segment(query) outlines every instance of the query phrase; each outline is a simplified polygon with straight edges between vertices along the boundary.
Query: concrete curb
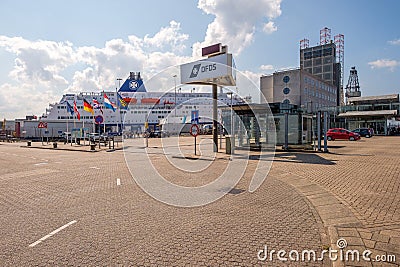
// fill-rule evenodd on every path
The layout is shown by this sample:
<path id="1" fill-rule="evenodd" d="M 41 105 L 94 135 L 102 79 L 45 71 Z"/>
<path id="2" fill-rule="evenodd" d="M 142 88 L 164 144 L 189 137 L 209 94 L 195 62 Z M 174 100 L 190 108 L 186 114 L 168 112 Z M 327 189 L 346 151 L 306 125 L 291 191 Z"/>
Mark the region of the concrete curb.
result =
<path id="1" fill-rule="evenodd" d="M 350 233 L 350 230 L 357 231 L 357 228 L 364 228 L 362 223 L 353 213 L 350 209 L 331 193 L 320 186 L 300 176 L 288 173 L 283 173 L 276 178 L 292 186 L 306 198 L 316 212 L 323 224 L 327 235 L 327 240 L 322 235 L 321 237 L 322 241 L 329 241 L 329 247 L 333 249 L 337 249 L 337 242 L 339 238 L 345 238 L 348 242 L 349 247 L 361 250 L 366 250 L 367 248 L 362 239 L 353 235 L 345 234 L 346 228 Z M 339 261 L 332 261 L 330 266 L 337 267 L 349 266 L 345 262 Z M 366 266 L 372 266 L 365 261 Z"/>

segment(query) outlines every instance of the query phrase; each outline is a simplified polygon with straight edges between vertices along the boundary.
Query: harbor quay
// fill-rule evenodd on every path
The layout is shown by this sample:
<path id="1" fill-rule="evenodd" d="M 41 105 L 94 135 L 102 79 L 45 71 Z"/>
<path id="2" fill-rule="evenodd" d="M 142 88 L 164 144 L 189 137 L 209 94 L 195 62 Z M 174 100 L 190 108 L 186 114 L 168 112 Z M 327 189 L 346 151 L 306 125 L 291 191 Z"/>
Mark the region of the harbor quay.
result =
<path id="1" fill-rule="evenodd" d="M 355 141 L 328 141 L 329 153 L 304 151 L 257 151 L 235 150 L 234 155 L 227 155 L 224 141 L 217 153 L 212 152 L 212 136 L 197 136 L 196 147 L 192 136 L 159 138 L 139 138 L 125 139 L 113 148 L 102 146 L 91 153 L 90 146 L 59 143 L 56 148 L 50 143 L 32 142 L 28 148 L 27 142 L 0 143 L 0 266 L 400 266 L 400 162 L 399 139 L 395 136 L 375 136 Z M 183 189 L 198 188 L 207 202 L 189 206 L 190 201 L 198 201 L 197 192 L 181 194 L 175 188 L 169 189 L 171 183 Z M 225 177 L 238 180 L 225 187 L 222 183 L 207 187 L 221 177 Z M 154 173 L 164 178 L 162 183 L 152 179 Z M 263 180 L 255 180 L 261 172 Z"/>

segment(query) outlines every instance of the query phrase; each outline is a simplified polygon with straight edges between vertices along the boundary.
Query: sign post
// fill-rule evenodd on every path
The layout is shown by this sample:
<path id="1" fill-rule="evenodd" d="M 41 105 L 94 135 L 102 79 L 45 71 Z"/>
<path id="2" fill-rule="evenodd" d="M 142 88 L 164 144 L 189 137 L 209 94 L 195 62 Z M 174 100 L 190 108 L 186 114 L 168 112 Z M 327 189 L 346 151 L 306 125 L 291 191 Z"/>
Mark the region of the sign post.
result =
<path id="1" fill-rule="evenodd" d="M 100 139 L 101 130 L 100 125 L 101 127 L 101 122 L 102 124 L 104 120 L 102 116 L 101 115 L 97 115 L 95 118 L 95 123 L 98 124 L 99 130 L 99 150 L 101 147 L 101 139 L 100 141 L 101 137 Z M 95 132 L 95 131 L 96 130 L 92 131 Z"/>
<path id="2" fill-rule="evenodd" d="M 186 84 L 208 84 L 212 85 L 213 107 L 213 151 L 218 153 L 217 105 L 218 98 L 217 91 L 217 86 L 236 86 L 236 67 L 232 55 L 227 50 L 227 46 L 222 46 L 220 43 L 202 48 L 202 56 L 207 56 L 208 58 L 184 64 L 180 65 L 181 79 L 181 83 Z"/>
<path id="3" fill-rule="evenodd" d="M 47 131 L 47 122 L 41 122 L 41 120 L 38 124 L 38 128 L 43 129 L 44 127 Z M 40 131 L 41 138 L 42 144 L 43 145 L 44 145 L 43 142 L 43 134 L 41 129 Z"/>
<path id="4" fill-rule="evenodd" d="M 190 128 L 190 133 L 194 138 L 194 150 L 196 156 L 197 154 L 196 144 L 197 146 L 196 142 L 196 138 L 199 133 L 199 128 L 197 124 L 192 124 Z"/>
<path id="5" fill-rule="evenodd" d="M 146 143 L 146 147 L 148 147 L 148 140 L 149 134 L 148 130 L 149 124 L 148 126 L 148 121 L 146 121 L 144 125 L 145 129 L 145 133 Z"/>

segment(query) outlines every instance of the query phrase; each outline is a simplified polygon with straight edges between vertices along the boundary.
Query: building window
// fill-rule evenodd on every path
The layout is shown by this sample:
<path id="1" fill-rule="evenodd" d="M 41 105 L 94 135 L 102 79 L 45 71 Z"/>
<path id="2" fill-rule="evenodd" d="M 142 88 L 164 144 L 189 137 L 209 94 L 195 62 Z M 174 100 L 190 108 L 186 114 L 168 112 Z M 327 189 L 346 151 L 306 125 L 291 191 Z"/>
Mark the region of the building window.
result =
<path id="1" fill-rule="evenodd" d="M 312 52 L 305 52 L 304 54 L 304 58 L 305 60 L 313 58 L 312 57 Z"/>
<path id="2" fill-rule="evenodd" d="M 323 76 L 324 79 L 326 80 L 330 80 L 331 78 L 331 73 L 325 73 Z"/>
<path id="3" fill-rule="evenodd" d="M 321 73 L 322 71 L 322 67 L 316 67 L 313 69 L 313 73 Z"/>
<path id="4" fill-rule="evenodd" d="M 322 55 L 322 50 L 318 49 L 320 50 L 317 50 L 313 51 L 313 56 L 312 54 L 313 58 L 315 58 L 323 56 Z"/>
<path id="5" fill-rule="evenodd" d="M 314 65 L 321 65 L 322 63 L 322 59 L 320 58 L 316 58 L 318 59 L 314 59 Z"/>
<path id="6" fill-rule="evenodd" d="M 328 56 L 332 55 L 332 48 L 330 47 L 328 48 L 324 48 L 323 51 L 323 56 Z"/>
<path id="7" fill-rule="evenodd" d="M 323 71 L 326 72 L 330 72 L 332 70 L 331 65 L 326 65 L 323 67 Z"/>

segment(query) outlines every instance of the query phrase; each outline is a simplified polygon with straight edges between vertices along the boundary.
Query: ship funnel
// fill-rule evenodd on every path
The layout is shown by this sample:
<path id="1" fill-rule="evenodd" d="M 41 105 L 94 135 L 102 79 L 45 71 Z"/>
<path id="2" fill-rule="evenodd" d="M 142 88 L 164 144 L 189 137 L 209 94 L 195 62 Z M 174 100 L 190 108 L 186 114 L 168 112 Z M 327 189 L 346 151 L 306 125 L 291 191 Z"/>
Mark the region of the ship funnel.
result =
<path id="1" fill-rule="evenodd" d="M 130 72 L 129 80 L 130 79 L 138 80 L 142 79 L 140 77 L 140 72 Z"/>

